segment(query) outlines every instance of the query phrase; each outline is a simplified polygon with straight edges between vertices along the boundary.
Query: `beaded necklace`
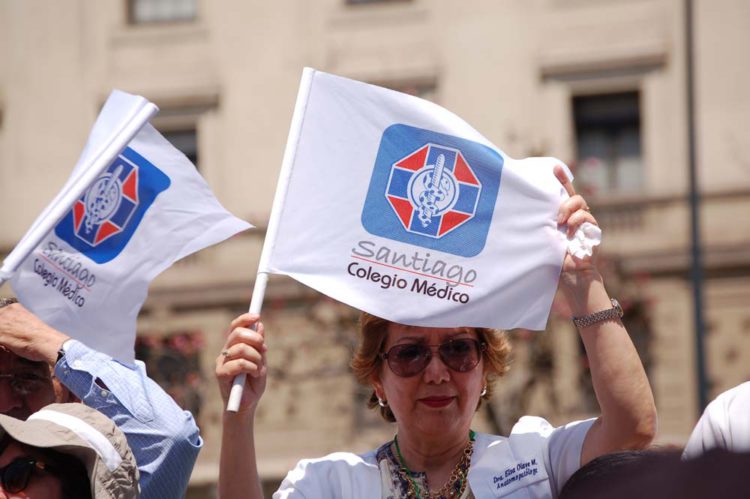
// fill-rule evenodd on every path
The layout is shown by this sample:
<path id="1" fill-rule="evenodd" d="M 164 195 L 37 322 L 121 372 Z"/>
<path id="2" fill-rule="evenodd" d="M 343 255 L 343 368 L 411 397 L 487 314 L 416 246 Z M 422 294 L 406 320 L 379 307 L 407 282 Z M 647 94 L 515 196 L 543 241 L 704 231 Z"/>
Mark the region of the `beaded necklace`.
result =
<path id="1" fill-rule="evenodd" d="M 458 498 L 463 494 L 467 485 L 466 477 L 469 469 L 473 452 L 473 445 L 477 434 L 472 430 L 469 431 L 469 441 L 466 446 L 459 461 L 454 468 L 447 482 L 435 493 L 431 492 L 427 486 L 425 491 L 426 495 L 424 499 L 438 499 L 444 497 L 455 496 L 455 490 L 451 491 L 452 486 L 458 482 Z M 406 479 L 409 485 L 409 496 L 419 499 L 423 499 L 422 495 L 419 487 L 412 477 L 412 473 L 406 465 L 400 450 L 397 435 L 393 438 L 400 466 L 399 471 L 402 477 Z"/>

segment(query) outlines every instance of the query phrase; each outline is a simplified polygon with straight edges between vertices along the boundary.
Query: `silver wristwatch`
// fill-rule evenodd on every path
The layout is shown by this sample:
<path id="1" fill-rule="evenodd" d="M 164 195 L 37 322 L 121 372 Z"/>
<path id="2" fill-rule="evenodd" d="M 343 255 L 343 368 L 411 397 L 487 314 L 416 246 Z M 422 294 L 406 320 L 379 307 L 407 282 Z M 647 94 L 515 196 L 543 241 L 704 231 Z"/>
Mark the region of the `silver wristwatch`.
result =
<path id="1" fill-rule="evenodd" d="M 623 310 L 617 299 L 611 299 L 612 308 L 606 310 L 600 311 L 581 317 L 573 317 L 573 321 L 577 328 L 579 329 L 591 326 L 598 323 L 609 320 L 618 320 L 623 317 Z"/>

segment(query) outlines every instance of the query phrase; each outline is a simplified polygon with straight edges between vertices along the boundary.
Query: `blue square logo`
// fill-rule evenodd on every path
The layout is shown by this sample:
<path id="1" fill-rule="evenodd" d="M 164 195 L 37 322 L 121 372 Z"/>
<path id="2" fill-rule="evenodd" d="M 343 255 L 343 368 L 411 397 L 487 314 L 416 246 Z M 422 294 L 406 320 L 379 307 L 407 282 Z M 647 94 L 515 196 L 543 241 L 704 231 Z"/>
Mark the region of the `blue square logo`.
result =
<path id="1" fill-rule="evenodd" d="M 369 234 L 465 257 L 477 256 L 485 246 L 498 193 L 503 164 L 503 157 L 487 146 L 468 140 L 400 124 L 389 126 L 383 133 L 362 215 L 362 224 Z"/>
<path id="2" fill-rule="evenodd" d="M 159 194 L 169 188 L 171 182 L 168 176 L 132 149 L 127 148 L 113 162 L 102 175 L 97 178 L 55 228 L 55 234 L 85 256 L 100 264 L 110 261 L 120 254 L 127 245 L 146 212 Z"/>

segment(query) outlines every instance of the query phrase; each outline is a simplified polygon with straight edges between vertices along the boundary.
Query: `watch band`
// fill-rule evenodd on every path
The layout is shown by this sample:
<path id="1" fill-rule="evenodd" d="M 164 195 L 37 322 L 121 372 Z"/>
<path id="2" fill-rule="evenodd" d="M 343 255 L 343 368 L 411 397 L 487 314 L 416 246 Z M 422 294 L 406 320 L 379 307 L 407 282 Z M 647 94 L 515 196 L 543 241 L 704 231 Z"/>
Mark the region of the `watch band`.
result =
<path id="1" fill-rule="evenodd" d="M 67 352 L 66 347 L 66 346 L 70 340 L 70 337 L 63 342 L 58 350 L 57 355 L 56 364 L 60 362 L 65 356 Z"/>
<path id="2" fill-rule="evenodd" d="M 0 308 L 13 304 L 18 302 L 16 298 L 0 298 Z"/>
<path id="3" fill-rule="evenodd" d="M 581 317 L 573 317 L 573 321 L 577 328 L 581 329 L 587 327 L 609 320 L 619 320 L 623 315 L 622 307 L 616 299 L 611 299 L 612 308 L 600 311 Z"/>
<path id="4" fill-rule="evenodd" d="M 56 364 L 60 362 L 64 357 L 66 352 L 65 351 L 61 346 L 57 353 L 57 357 L 55 363 Z"/>

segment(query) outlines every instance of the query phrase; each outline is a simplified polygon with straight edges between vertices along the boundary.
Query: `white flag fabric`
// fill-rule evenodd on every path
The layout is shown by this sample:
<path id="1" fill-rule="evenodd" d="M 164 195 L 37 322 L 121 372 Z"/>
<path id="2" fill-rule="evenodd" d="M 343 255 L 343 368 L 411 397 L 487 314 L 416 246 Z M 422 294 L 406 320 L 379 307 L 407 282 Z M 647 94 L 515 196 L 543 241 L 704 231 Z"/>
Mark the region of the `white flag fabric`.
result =
<path id="1" fill-rule="evenodd" d="M 283 273 L 346 304 L 392 321 L 412 325 L 444 327 L 473 326 L 481 327 L 545 329 L 568 241 L 556 222 L 559 205 L 568 196 L 551 170 L 561 161 L 551 158 L 511 159 L 456 115 L 433 103 L 383 88 L 309 69 L 304 72 L 271 220 L 259 272 Z"/>
<path id="2" fill-rule="evenodd" d="M 10 281 L 20 302 L 49 324 L 93 348 L 126 362 L 133 361 L 137 315 L 146 297 L 150 281 L 177 260 L 251 227 L 248 223 L 236 218 L 222 207 L 192 163 L 149 124 L 145 124 L 124 149 L 93 182 L 21 265 Z M 79 178 L 103 144 L 110 140 L 110 134 L 146 99 L 115 91 L 105 105 L 96 122 L 80 160 L 58 198 Z M 31 228 L 37 227 L 50 210 L 46 210 Z"/>

